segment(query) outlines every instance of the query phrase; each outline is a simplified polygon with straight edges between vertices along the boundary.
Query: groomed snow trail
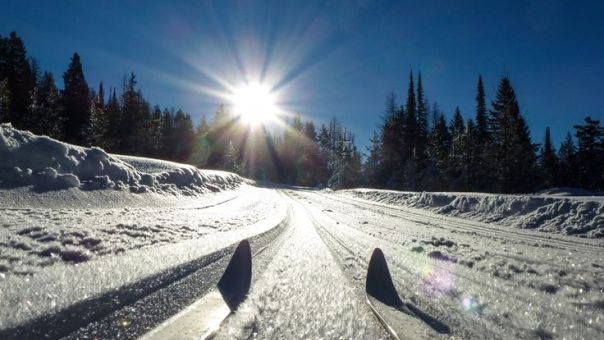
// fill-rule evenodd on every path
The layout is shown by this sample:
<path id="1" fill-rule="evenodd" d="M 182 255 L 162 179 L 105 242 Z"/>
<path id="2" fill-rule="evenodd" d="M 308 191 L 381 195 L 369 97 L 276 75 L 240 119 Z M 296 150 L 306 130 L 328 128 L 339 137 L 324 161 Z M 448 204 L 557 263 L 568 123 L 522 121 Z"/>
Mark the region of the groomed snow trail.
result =
<path id="1" fill-rule="evenodd" d="M 452 335 L 462 338 L 487 338 L 491 339 L 538 338 L 596 339 L 604 336 L 602 305 L 604 301 L 604 269 L 604 244 L 600 241 L 521 230 L 512 230 L 500 226 L 475 222 L 439 215 L 423 210 L 391 206 L 352 198 L 348 196 L 311 191 L 298 190 L 290 193 L 304 206 L 306 213 L 318 228 L 319 233 L 342 264 L 343 269 L 356 283 L 358 290 L 363 290 L 369 256 L 375 247 L 382 248 L 388 261 L 394 282 L 402 299 L 411 303 L 428 316 L 450 326 Z"/>
<path id="2" fill-rule="evenodd" d="M 202 200 L 183 200 L 182 205 L 165 208 L 144 207 L 98 208 L 17 209 L 0 207 L 1 218 L 0 246 L 0 331 L 19 326 L 43 316 L 57 314 L 73 305 L 137 283 L 155 275 L 203 257 L 238 242 L 244 238 L 251 238 L 275 227 L 284 219 L 286 210 L 279 194 L 273 190 L 244 186 L 233 193 L 226 192 L 223 198 L 209 205 Z"/>
<path id="3" fill-rule="evenodd" d="M 226 339 L 237 338 L 277 339 L 368 339 L 389 338 L 370 312 L 361 296 L 344 274 L 330 252 L 317 233 L 313 223 L 300 203 L 291 201 L 291 235 L 284 243 L 272 262 L 253 287 L 248 299 L 221 329 L 218 338 Z"/>

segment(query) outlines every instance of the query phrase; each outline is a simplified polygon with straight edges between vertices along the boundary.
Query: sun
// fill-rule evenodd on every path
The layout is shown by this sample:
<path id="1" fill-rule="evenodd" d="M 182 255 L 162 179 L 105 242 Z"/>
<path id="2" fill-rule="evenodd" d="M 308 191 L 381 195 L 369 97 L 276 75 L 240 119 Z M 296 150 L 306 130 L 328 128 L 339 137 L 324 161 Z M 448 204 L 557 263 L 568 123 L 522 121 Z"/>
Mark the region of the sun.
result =
<path id="1" fill-rule="evenodd" d="M 234 109 L 234 113 L 239 116 L 250 125 L 256 125 L 261 124 L 273 119 L 277 113 L 277 108 L 274 95 L 269 88 L 260 84 L 248 84 L 236 89 L 232 94 L 231 99 Z"/>

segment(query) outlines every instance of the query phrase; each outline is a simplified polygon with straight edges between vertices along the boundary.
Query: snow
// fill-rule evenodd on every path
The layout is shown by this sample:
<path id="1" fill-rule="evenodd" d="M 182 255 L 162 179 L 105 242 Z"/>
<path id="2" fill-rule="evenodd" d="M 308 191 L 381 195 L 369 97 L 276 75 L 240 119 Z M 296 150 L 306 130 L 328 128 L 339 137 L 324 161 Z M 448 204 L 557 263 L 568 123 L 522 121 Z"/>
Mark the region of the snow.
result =
<path id="1" fill-rule="evenodd" d="M 541 338 L 592 339 L 601 338 L 604 333 L 602 306 L 604 287 L 604 244 L 601 239 L 580 238 L 470 221 L 421 209 L 389 205 L 353 198 L 349 192 L 326 193 L 297 191 L 292 193 L 298 201 L 302 202 L 324 241 L 342 263 L 341 267 L 355 282 L 359 290 L 363 289 L 368 260 L 374 248 L 379 247 L 384 251 L 395 285 L 403 301 L 410 303 L 427 315 L 447 325 L 455 338 Z M 409 333 L 405 330 L 398 330 L 403 336 Z"/>
<path id="2" fill-rule="evenodd" d="M 562 234 L 594 238 L 604 238 L 604 200 L 601 196 L 585 197 L 562 197 L 550 195 L 506 195 L 467 193 L 424 192 L 405 192 L 369 189 L 355 189 L 341 192 L 351 197 L 364 199 L 382 203 L 425 209 L 442 215 L 459 217 L 489 223 L 495 223 L 505 226 Z"/>
<path id="3" fill-rule="evenodd" d="M 299 203 L 293 203 L 289 236 L 252 290 L 249 297 L 223 327 L 217 339 L 369 339 L 388 338 L 387 334 L 372 317 L 360 294 L 353 287 L 335 261 L 329 250 L 321 240 L 306 212 Z"/>
<path id="4" fill-rule="evenodd" d="M 227 199 L 226 203 L 208 207 L 189 204 L 182 207 L 159 208 L 59 209 L 2 209 L 0 236 L 0 329 L 10 327 L 81 301 L 121 287 L 195 259 L 275 227 L 285 217 L 285 210 L 276 193 L 268 190 L 245 186 L 237 190 L 235 199 Z M 263 197 L 260 202 L 254 197 Z"/>
<path id="5" fill-rule="evenodd" d="M 36 191 L 45 191 L 78 188 L 86 190 L 112 189 L 127 190 L 136 193 L 155 192 L 191 195 L 234 188 L 241 184 L 242 179 L 234 174 L 217 171 L 202 171 L 192 166 L 135 157 L 113 156 L 96 147 L 86 148 L 68 144 L 43 136 L 38 136 L 26 131 L 15 129 L 9 124 L 1 124 L 0 129 L 0 185 L 7 187 L 31 186 Z"/>
<path id="6" fill-rule="evenodd" d="M 220 330 L 218 338 L 383 338 L 387 336 L 364 302 L 364 286 L 368 260 L 375 246 L 384 250 L 397 291 L 405 303 L 449 327 L 453 338 L 550 338 L 589 339 L 602 338 L 604 295 L 604 198 L 564 187 L 532 195 L 503 195 L 468 193 L 425 193 L 361 189 L 340 191 L 277 187 L 259 188 L 236 175 L 218 171 L 200 170 L 188 165 L 129 156 L 107 154 L 102 149 L 78 147 L 16 129 L 5 124 L 0 127 L 0 332 L 77 304 L 119 290 L 192 261 L 269 230 L 284 220 L 289 224 L 269 247 L 268 265 L 255 282 L 248 299 Z M 430 327 L 421 320 L 418 327 Z"/>
<path id="7" fill-rule="evenodd" d="M 0 132 L 0 330 L 15 326 L 90 298 L 101 295 L 196 259 L 273 228 L 284 218 L 285 210 L 275 191 L 248 186 L 240 176 L 222 171 L 201 170 L 189 165 L 131 156 L 111 155 L 98 148 L 83 148 L 12 128 L 9 124 L 1 124 Z"/>

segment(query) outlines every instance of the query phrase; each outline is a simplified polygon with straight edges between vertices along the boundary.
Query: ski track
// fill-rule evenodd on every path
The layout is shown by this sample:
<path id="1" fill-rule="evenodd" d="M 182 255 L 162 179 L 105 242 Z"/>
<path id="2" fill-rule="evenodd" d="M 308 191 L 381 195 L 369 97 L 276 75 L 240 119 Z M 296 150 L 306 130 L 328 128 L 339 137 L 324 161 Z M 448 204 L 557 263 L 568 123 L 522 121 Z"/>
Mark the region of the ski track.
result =
<path id="1" fill-rule="evenodd" d="M 4 266 L 0 272 L 0 329 L 11 327 L 46 314 L 56 312 L 71 305 L 136 282 L 157 273 L 196 259 L 276 226 L 283 218 L 285 210 L 278 193 L 265 189 L 248 187 L 239 191 L 236 199 L 225 199 L 225 204 L 202 205 L 164 208 L 78 209 L 7 209 L 3 211 L 0 232 L 0 266 Z"/>
<path id="2" fill-rule="evenodd" d="M 38 207 L 20 208 L 5 206 L 0 211 L 0 328 L 11 327 L 129 284 L 228 247 L 238 240 L 264 232 L 287 216 L 289 224 L 270 253 L 254 271 L 254 282 L 249 298 L 220 328 L 218 339 L 284 339 L 295 338 L 360 339 L 389 338 L 364 301 L 364 288 L 368 260 L 374 248 L 379 246 L 385 253 L 395 285 L 402 299 L 416 308 L 428 319 L 435 319 L 449 327 L 453 338 L 525 339 L 595 339 L 604 337 L 604 243 L 597 239 L 586 239 L 519 229 L 436 214 L 431 211 L 364 200 L 343 193 L 308 190 L 274 190 L 244 185 L 239 189 L 205 196 L 203 200 L 176 198 L 163 207 L 157 203 L 117 206 Z M 159 322 L 185 301 L 164 309 L 162 316 L 148 319 Z M 108 319 L 120 319 L 128 313 L 130 306 L 123 306 Z M 178 287 L 195 281 L 192 275 L 172 285 Z M 157 292 L 156 306 L 161 309 L 161 297 L 169 293 Z M 153 297 L 145 297 L 135 303 L 146 304 Z M 88 334 L 89 326 L 74 334 Z M 152 328 L 151 320 L 139 327 Z M 152 313 L 154 308 L 149 308 L 143 313 Z M 395 330 L 405 337 L 405 330 Z"/>
<path id="3" fill-rule="evenodd" d="M 283 245 L 271 263 L 253 288 L 248 299 L 221 329 L 217 339 L 243 339 L 247 338 L 260 339 L 366 339 L 388 338 L 388 336 L 370 313 L 368 308 L 355 289 L 346 278 L 329 251 L 315 230 L 315 226 L 299 203 L 292 202 L 293 214 L 290 218 L 293 230 L 291 236 Z"/>
<path id="4" fill-rule="evenodd" d="M 362 289 L 369 256 L 374 247 L 381 247 L 385 252 L 395 283 L 403 300 L 411 302 L 424 312 L 448 324 L 455 335 L 465 338 L 552 338 L 593 339 L 602 337 L 604 273 L 600 265 L 603 261 L 601 242 L 570 237 L 559 237 L 531 231 L 517 231 L 509 233 L 500 227 L 438 216 L 429 212 L 377 204 L 339 195 L 295 190 L 291 194 L 301 201 L 320 228 L 320 234 L 339 256 L 345 269 Z"/>

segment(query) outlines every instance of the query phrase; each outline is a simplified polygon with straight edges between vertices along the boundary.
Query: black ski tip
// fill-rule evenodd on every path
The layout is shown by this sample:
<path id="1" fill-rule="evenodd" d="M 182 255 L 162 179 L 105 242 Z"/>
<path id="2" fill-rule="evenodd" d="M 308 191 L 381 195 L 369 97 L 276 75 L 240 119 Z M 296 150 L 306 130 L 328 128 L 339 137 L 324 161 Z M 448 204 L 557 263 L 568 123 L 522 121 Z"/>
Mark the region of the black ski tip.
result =
<path id="1" fill-rule="evenodd" d="M 368 268 L 366 282 L 366 293 L 384 304 L 396 308 L 400 308 L 403 304 L 394 286 L 388 267 L 385 257 L 381 249 L 375 248 L 371 257 Z"/>
<path id="2" fill-rule="evenodd" d="M 250 245 L 247 240 L 243 240 L 239 244 L 234 253 L 226 269 L 217 285 L 218 288 L 224 300 L 231 310 L 234 311 L 245 298 L 249 291 L 251 285 L 252 269 L 252 259 Z"/>

